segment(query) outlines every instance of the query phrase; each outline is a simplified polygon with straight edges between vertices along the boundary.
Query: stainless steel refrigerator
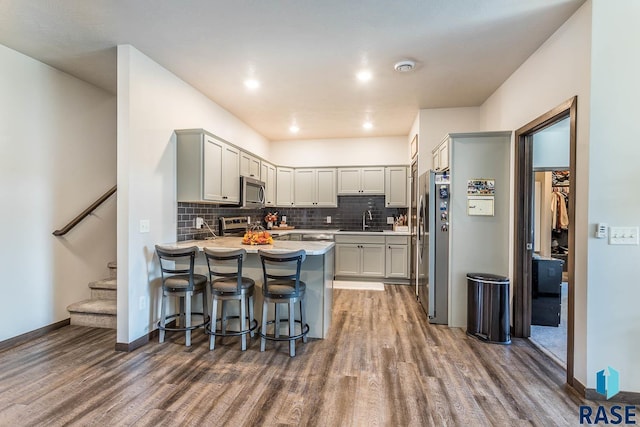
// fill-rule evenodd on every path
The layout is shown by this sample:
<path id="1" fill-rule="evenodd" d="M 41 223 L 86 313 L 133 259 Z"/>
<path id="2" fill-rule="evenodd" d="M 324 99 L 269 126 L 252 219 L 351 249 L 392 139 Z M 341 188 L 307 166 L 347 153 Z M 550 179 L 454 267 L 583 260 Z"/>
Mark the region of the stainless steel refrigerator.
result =
<path id="1" fill-rule="evenodd" d="M 441 172 L 429 171 L 419 177 L 418 186 L 418 253 L 417 284 L 418 298 L 429 318 L 430 323 L 441 324 L 448 324 L 448 285 L 449 263 L 449 224 L 450 188 L 449 174 Z"/>

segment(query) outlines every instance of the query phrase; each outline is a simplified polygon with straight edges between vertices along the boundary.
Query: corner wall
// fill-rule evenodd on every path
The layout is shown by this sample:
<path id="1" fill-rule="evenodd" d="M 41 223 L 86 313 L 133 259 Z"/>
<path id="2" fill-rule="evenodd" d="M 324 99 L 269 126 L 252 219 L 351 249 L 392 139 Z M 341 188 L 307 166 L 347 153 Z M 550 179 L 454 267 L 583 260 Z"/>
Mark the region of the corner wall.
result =
<path id="1" fill-rule="evenodd" d="M 640 181 L 640 169 L 637 164 L 640 156 L 638 108 L 640 59 L 637 54 L 640 50 L 640 2 L 633 0 L 593 1 L 591 106 L 589 156 L 594 160 L 589 171 L 588 206 L 588 219 L 581 228 L 588 237 L 588 317 L 587 321 L 588 387 L 595 388 L 595 372 L 610 366 L 620 371 L 620 390 L 640 393 L 640 374 L 638 359 L 640 352 L 640 311 L 637 306 L 640 299 L 640 246 L 612 246 L 604 239 L 595 239 L 594 232 L 597 223 L 603 222 L 611 226 L 640 226 L 640 199 L 637 186 Z"/>
<path id="2" fill-rule="evenodd" d="M 66 308 L 71 303 L 89 298 L 88 282 L 108 277 L 107 263 L 116 258 L 116 198 L 112 197 L 64 237 L 54 237 L 51 233 L 65 225 L 116 183 L 116 101 L 113 95 L 6 47 L 0 45 L 0 139 L 2 153 L 0 160 L 0 197 L 3 207 L 0 211 L 0 226 L 3 244 L 0 250 L 4 291 L 0 303 L 0 342 L 69 318 Z"/>
<path id="3" fill-rule="evenodd" d="M 234 116 L 130 45 L 120 45 L 118 49 L 118 232 L 118 343 L 130 343 L 156 328 L 154 323 L 159 316 L 158 268 L 154 259 L 154 245 L 176 241 L 177 217 L 175 152 L 175 129 L 203 128 L 234 144 L 263 157 L 269 157 L 269 142 Z M 139 222 L 143 219 L 150 220 L 150 233 L 139 233 Z"/>
<path id="4" fill-rule="evenodd" d="M 586 335 L 587 315 L 587 249 L 589 230 L 587 216 L 587 206 L 589 198 L 589 150 L 591 59 L 591 0 L 587 2 L 505 81 L 497 91 L 488 98 L 481 108 L 482 130 L 517 129 L 576 95 L 578 96 L 576 190 L 576 203 L 575 294 L 575 331 L 574 376 L 584 384 L 591 383 L 591 373 L 587 373 L 587 339 Z M 513 247 L 513 229 L 510 236 L 510 247 Z M 511 165 L 513 164 L 513 143 Z M 513 205 L 511 215 L 513 224 Z M 512 165 L 512 183 L 514 170 Z"/>

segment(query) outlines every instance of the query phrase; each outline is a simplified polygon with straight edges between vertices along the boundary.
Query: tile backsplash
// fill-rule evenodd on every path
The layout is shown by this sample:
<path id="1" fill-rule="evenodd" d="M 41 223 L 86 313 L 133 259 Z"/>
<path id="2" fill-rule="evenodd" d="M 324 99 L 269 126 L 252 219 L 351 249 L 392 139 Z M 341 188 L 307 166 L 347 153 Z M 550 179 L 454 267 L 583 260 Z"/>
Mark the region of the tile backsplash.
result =
<path id="1" fill-rule="evenodd" d="M 264 216 L 269 212 L 278 212 L 279 219 L 283 215 L 287 215 L 287 223 L 299 229 L 343 229 L 362 230 L 362 214 L 367 211 L 371 211 L 372 221 L 367 217 L 368 230 L 376 230 L 391 229 L 392 225 L 386 224 L 386 217 L 396 217 L 407 212 L 407 208 L 385 208 L 385 196 L 338 196 L 338 208 L 267 208 L 260 210 L 252 210 L 224 207 L 214 205 L 194 203 L 178 203 L 177 241 L 205 238 L 211 234 L 206 227 L 197 230 L 193 226 L 196 217 L 202 217 L 215 233 L 219 235 L 218 216 L 251 216 L 252 222 L 259 221 L 264 225 Z M 330 224 L 326 223 L 326 216 L 331 216 L 332 221 Z"/>

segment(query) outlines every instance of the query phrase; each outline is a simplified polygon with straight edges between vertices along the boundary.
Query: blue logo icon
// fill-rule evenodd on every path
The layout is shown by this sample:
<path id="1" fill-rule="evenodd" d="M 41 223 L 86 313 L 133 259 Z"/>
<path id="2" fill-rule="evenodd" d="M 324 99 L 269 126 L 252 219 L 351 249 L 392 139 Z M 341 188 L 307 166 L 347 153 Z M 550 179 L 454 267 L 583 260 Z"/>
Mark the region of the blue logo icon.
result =
<path id="1" fill-rule="evenodd" d="M 605 370 L 598 371 L 596 375 L 596 391 L 600 394 L 605 395 L 607 399 L 609 399 L 619 393 L 619 372 L 612 367 L 608 366 L 608 375 L 605 374 Z"/>

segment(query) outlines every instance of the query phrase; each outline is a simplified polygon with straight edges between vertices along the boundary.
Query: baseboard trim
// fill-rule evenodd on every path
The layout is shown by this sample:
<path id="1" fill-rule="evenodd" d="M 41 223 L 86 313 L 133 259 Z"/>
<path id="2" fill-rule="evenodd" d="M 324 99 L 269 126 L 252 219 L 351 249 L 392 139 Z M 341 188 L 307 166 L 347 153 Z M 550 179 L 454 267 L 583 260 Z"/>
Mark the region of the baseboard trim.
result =
<path id="1" fill-rule="evenodd" d="M 630 392 L 622 391 L 617 394 L 609 399 L 604 398 L 604 396 L 598 393 L 595 389 L 587 388 L 585 390 L 585 398 L 589 400 L 598 401 L 602 401 L 620 403 L 631 405 L 640 405 L 640 393 L 634 392 Z"/>
<path id="2" fill-rule="evenodd" d="M 585 397 L 586 393 L 586 386 L 584 385 L 574 377 L 572 380 L 572 384 L 569 385 L 582 397 Z"/>
<path id="3" fill-rule="evenodd" d="M 70 325 L 70 318 L 68 318 L 63 320 L 43 327 L 0 342 L 0 351 L 3 351 L 39 337 L 58 329 Z"/>
<path id="4" fill-rule="evenodd" d="M 147 334 L 135 340 L 130 343 L 116 343 L 115 348 L 116 351 L 127 352 L 131 352 L 143 346 L 152 340 L 158 338 L 159 334 L 159 329 L 155 329 Z M 167 327 L 175 327 L 175 320 L 167 323 Z"/>

